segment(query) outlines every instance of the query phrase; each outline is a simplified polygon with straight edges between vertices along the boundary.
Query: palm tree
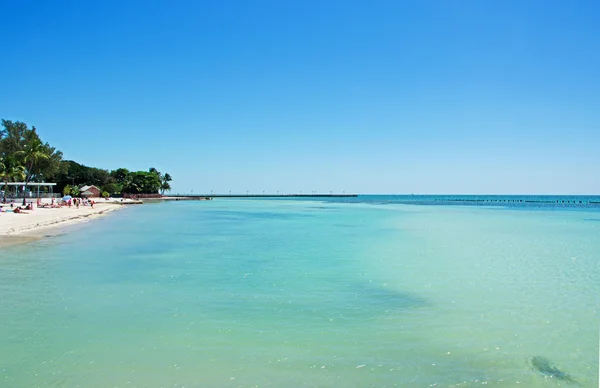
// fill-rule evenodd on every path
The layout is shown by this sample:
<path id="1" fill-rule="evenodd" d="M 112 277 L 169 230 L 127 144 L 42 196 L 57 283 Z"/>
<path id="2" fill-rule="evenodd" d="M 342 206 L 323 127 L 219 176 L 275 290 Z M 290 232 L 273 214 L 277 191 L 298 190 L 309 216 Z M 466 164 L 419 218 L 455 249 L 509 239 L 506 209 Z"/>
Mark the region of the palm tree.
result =
<path id="1" fill-rule="evenodd" d="M 165 191 L 170 191 L 171 189 L 171 187 L 169 183 L 167 182 L 162 182 L 160 187 L 161 193 L 161 195 L 164 195 Z"/>
<path id="2" fill-rule="evenodd" d="M 6 196 L 8 189 L 8 182 L 13 181 L 20 181 L 24 180 L 25 176 L 25 169 L 23 166 L 15 164 L 15 163 L 9 160 L 0 162 L 0 177 L 4 183 L 4 189 L 3 202 L 6 202 Z"/>
<path id="3" fill-rule="evenodd" d="M 0 176 L 4 177 L 2 176 L 4 175 L 6 168 L 6 164 L 5 164 L 3 159 L 0 158 Z"/>
<path id="4" fill-rule="evenodd" d="M 49 158 L 49 156 L 44 152 L 44 148 L 42 142 L 37 138 L 33 138 L 23 146 L 23 150 L 17 151 L 16 154 L 18 156 L 23 160 L 26 172 L 25 179 L 25 186 L 24 195 L 26 191 L 28 183 L 35 173 L 37 167 L 40 162 Z M 23 200 L 23 205 L 27 204 L 25 194 Z"/>
<path id="5" fill-rule="evenodd" d="M 161 195 L 164 195 L 165 190 L 166 191 L 170 191 L 171 189 L 169 182 L 172 181 L 172 177 L 167 173 L 166 172 L 162 178 L 159 174 L 159 176 L 161 179 L 161 183 L 160 187 L 161 191 Z"/>

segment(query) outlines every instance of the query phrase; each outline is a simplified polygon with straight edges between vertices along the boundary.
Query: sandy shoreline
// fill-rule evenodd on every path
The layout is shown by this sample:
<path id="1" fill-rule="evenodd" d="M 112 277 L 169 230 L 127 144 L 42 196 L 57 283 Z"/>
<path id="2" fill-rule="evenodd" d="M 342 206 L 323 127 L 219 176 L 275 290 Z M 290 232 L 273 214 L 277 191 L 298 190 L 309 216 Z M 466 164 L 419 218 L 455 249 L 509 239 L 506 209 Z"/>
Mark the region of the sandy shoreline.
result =
<path id="1" fill-rule="evenodd" d="M 25 243 L 39 239 L 45 234 L 56 228 L 96 218 L 108 213 L 122 208 L 123 205 L 116 203 L 105 203 L 99 202 L 92 208 L 89 206 L 53 208 L 36 208 L 32 211 L 27 211 L 27 214 L 16 214 L 12 212 L 4 212 L 0 213 L 0 246 L 4 246 Z M 10 209 L 10 206 L 4 205 L 4 209 Z"/>

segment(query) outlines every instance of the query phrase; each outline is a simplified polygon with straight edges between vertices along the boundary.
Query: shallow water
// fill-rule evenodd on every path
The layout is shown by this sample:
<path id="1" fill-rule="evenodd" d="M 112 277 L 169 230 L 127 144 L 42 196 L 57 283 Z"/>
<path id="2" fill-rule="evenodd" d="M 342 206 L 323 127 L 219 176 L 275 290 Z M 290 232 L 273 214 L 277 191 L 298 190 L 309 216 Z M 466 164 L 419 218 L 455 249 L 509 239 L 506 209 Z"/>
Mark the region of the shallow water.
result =
<path id="1" fill-rule="evenodd" d="M 574 385 L 548 378 L 529 367 L 532 356 L 545 357 L 584 387 L 598 387 L 598 332 L 600 319 L 600 226 L 598 209 L 495 208 L 460 206 L 422 206 L 364 201 L 348 203 L 278 200 L 224 200 L 164 203 L 125 209 L 93 222 L 70 227 L 67 234 L 30 244 L 5 248 L 0 255 L 0 386 L 15 387 L 285 387 L 384 387 L 419 386 L 464 387 L 480 385 L 542 387 Z"/>

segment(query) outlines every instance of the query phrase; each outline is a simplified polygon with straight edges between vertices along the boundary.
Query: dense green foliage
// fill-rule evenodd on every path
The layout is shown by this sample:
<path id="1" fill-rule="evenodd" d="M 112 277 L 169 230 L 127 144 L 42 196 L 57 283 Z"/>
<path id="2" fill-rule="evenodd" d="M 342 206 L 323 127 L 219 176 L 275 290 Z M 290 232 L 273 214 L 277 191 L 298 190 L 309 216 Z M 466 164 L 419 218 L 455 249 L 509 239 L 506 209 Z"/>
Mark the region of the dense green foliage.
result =
<path id="1" fill-rule="evenodd" d="M 26 187 L 29 182 L 57 182 L 55 192 L 74 195 L 78 193 L 81 186 L 86 185 L 93 185 L 110 194 L 154 194 L 159 193 L 163 194 L 171 189 L 169 183 L 172 179 L 169 174 L 162 174 L 156 168 L 151 168 L 147 171 L 130 171 L 124 168 L 120 168 L 112 171 L 83 165 L 71 160 L 63 160 L 62 153 L 41 140 L 35 127 L 29 128 L 25 123 L 2 120 L 2 127 L 0 131 L 0 179 L 5 185 L 9 182 L 24 181 Z"/>

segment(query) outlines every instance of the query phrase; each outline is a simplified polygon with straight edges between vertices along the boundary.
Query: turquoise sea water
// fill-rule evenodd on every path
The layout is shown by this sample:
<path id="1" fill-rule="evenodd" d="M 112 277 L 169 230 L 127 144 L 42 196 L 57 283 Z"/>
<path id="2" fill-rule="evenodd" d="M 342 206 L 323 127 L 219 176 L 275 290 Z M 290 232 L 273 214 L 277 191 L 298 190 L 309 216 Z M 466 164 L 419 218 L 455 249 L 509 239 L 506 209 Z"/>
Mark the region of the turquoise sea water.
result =
<path id="1" fill-rule="evenodd" d="M 410 202 L 402 197 L 360 197 L 341 200 L 222 200 L 149 204 L 128 208 L 92 222 L 70 227 L 62 235 L 27 245 L 9 247 L 0 252 L 0 387 L 465 387 L 485 385 L 508 387 L 598 386 L 600 303 L 600 208 L 594 204 L 566 206 L 520 202 L 471 206 L 452 206 L 436 197 Z M 548 378 L 532 369 L 530 360 L 533 356 L 545 357 L 576 381 L 571 382 Z"/>

